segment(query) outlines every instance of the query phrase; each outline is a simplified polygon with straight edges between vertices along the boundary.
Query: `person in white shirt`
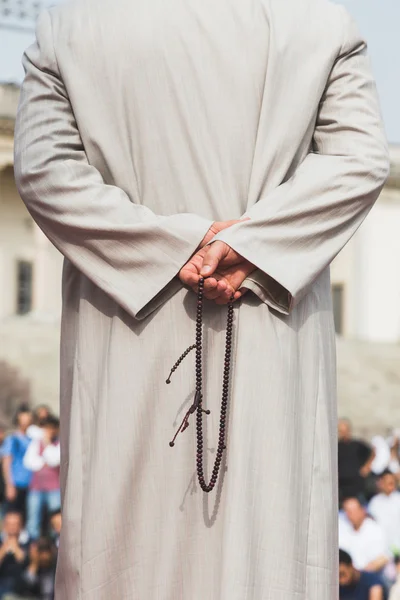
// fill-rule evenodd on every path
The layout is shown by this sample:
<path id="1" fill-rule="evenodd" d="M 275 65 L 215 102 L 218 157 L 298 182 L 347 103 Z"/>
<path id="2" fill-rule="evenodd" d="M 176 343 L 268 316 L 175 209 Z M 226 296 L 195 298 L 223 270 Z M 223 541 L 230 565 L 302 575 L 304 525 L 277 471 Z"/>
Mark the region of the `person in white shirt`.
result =
<path id="1" fill-rule="evenodd" d="M 349 553 L 356 569 L 365 571 L 376 572 L 381 572 L 389 561 L 390 555 L 384 531 L 381 526 L 372 519 L 367 516 L 367 512 L 358 499 L 354 498 L 348 498 L 343 502 L 343 506 L 345 517 L 339 520 L 339 547 Z"/>
<path id="2" fill-rule="evenodd" d="M 375 455 L 371 465 L 371 470 L 373 474 L 379 477 L 385 471 L 389 471 L 394 474 L 398 481 L 400 477 L 399 446 L 400 445 L 399 430 L 394 430 L 391 436 L 387 438 L 380 436 L 374 436 L 371 441 L 371 445 L 374 450 Z"/>
<path id="3" fill-rule="evenodd" d="M 395 475 L 387 469 L 381 475 L 378 482 L 380 493 L 372 498 L 368 507 L 368 512 L 383 529 L 385 533 L 388 545 L 391 551 L 395 554 L 400 554 L 400 493 L 397 488 Z"/>

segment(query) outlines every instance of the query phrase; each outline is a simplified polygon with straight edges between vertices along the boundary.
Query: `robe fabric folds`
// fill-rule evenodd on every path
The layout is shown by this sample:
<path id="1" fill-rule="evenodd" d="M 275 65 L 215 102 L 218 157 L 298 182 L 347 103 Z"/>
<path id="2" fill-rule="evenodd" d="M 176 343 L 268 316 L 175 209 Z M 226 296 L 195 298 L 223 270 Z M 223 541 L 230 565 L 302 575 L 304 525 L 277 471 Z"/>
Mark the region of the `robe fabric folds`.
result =
<path id="1" fill-rule="evenodd" d="M 61 467 L 63 522 L 56 581 L 56 600 L 337 600 L 337 463 L 334 332 L 330 294 L 329 264 L 366 218 L 388 175 L 388 152 L 365 44 L 344 8 L 322 0 L 80 0 L 43 12 L 37 26 L 37 40 L 24 54 L 25 73 L 15 131 L 15 173 L 19 191 L 35 221 L 64 256 L 61 349 Z M 244 217 L 250 218 L 216 235 L 258 267 L 245 283 L 250 290 L 235 306 L 233 354 L 227 446 L 220 483 L 211 495 L 202 493 L 195 475 L 195 421 L 170 449 L 169 442 L 193 398 L 195 379 L 193 354 L 184 360 L 167 387 L 165 380 L 176 359 L 194 340 L 196 296 L 182 285 L 176 275 L 196 249 L 213 221 Z M 227 309 L 209 302 L 204 307 L 204 405 L 212 411 L 205 419 L 207 473 L 211 471 L 217 445 Z"/>

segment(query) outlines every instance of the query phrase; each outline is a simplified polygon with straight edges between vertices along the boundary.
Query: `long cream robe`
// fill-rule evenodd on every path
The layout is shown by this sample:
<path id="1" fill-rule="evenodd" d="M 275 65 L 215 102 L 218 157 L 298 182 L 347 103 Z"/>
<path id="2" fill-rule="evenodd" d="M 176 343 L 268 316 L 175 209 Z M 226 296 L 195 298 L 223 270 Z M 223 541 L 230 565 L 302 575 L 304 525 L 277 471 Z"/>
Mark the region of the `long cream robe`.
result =
<path id="1" fill-rule="evenodd" d="M 64 255 L 61 387 L 63 528 L 57 575 L 57 600 L 335 600 L 337 595 L 335 342 L 330 300 L 329 263 L 357 229 L 375 201 L 388 173 L 388 158 L 377 99 L 364 44 L 344 9 L 322 0 L 83 0 L 43 13 L 37 27 L 37 43 L 28 49 L 23 60 L 26 71 L 16 126 L 15 172 L 20 194 L 40 227 Z M 195 296 L 177 281 L 178 270 L 193 253 L 213 220 L 237 219 L 244 213 L 252 219 L 217 235 L 256 264 L 258 269 L 247 283 L 252 290 L 235 309 L 234 367 L 231 385 L 228 446 L 222 486 L 209 496 L 202 493 L 196 481 L 194 424 L 181 436 L 173 451 L 167 444 L 194 394 L 193 360 L 187 357 L 168 387 L 164 381 L 175 359 L 194 339 Z M 214 460 L 219 416 L 226 310 L 209 302 L 205 310 L 206 394 L 208 463 Z"/>

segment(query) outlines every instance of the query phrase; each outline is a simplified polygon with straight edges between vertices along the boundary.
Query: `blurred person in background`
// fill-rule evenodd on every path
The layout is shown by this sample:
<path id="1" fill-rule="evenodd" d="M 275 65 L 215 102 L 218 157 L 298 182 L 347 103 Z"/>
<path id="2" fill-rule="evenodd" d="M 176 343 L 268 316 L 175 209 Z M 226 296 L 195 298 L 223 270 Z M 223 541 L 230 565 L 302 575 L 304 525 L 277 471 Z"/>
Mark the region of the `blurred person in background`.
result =
<path id="1" fill-rule="evenodd" d="M 394 562 L 395 562 L 396 570 L 396 575 L 397 579 L 395 584 L 391 588 L 389 596 L 389 600 L 400 600 L 400 556 L 396 556 Z"/>
<path id="2" fill-rule="evenodd" d="M 400 482 L 400 429 L 394 429 L 392 433 L 388 438 L 388 442 L 390 449 L 390 457 L 389 470 L 395 475 L 397 486 Z"/>
<path id="3" fill-rule="evenodd" d="M 22 515 L 17 512 L 8 512 L 4 518 L 0 539 L 0 600 L 8 593 L 18 591 L 21 581 L 22 576 L 29 563 L 29 536 L 23 528 L 23 522 Z"/>
<path id="4" fill-rule="evenodd" d="M 27 449 L 31 440 L 27 434 L 27 430 L 32 422 L 32 413 L 30 409 L 27 405 L 21 405 L 17 411 L 14 422 L 16 427 L 16 431 L 7 436 L 3 445 L 3 462 L 2 466 L 5 483 L 5 511 L 12 510 L 22 513 L 25 520 L 26 512 L 26 502 L 27 494 L 32 475 L 31 470 L 25 466 L 23 461 Z"/>
<path id="5" fill-rule="evenodd" d="M 46 419 L 53 414 L 49 406 L 45 404 L 40 404 L 35 407 L 33 415 L 34 419 L 34 423 L 39 424 L 40 424 Z"/>
<path id="6" fill-rule="evenodd" d="M 390 446 L 387 439 L 382 435 L 374 435 L 371 440 L 371 446 L 373 450 L 375 455 L 371 465 L 371 470 L 374 475 L 378 477 L 386 470 L 388 469 L 391 458 L 391 453 Z"/>
<path id="7" fill-rule="evenodd" d="M 400 493 L 397 489 L 397 482 L 395 474 L 389 470 L 385 470 L 378 479 L 378 488 L 380 492 L 371 499 L 368 506 L 368 512 L 382 528 L 385 534 L 388 549 L 393 557 L 400 555 Z M 392 559 L 386 567 L 384 573 L 387 581 L 392 584 L 396 577 L 396 568 Z"/>
<path id="8" fill-rule="evenodd" d="M 356 569 L 372 572 L 382 573 L 384 568 L 389 562 L 391 556 L 386 539 L 385 534 L 381 526 L 368 516 L 365 508 L 361 503 L 358 498 L 348 498 L 343 501 L 343 507 L 345 518 L 339 519 L 339 547 L 349 553 Z"/>
<path id="9" fill-rule="evenodd" d="M 375 457 L 370 468 L 374 474 L 379 477 L 384 471 L 388 470 L 395 475 L 397 484 L 399 480 L 400 474 L 399 451 L 399 434 L 398 430 L 394 430 L 386 437 L 380 435 L 374 436 L 371 441 L 371 445 L 375 452 Z"/>
<path id="10" fill-rule="evenodd" d="M 54 600 L 54 595 L 56 560 L 56 553 L 54 545 L 50 539 L 44 537 L 39 539 L 37 544 L 32 544 L 29 555 L 29 565 L 20 579 L 20 584 L 17 591 L 25 596 L 28 594 L 39 600 Z"/>
<path id="11" fill-rule="evenodd" d="M 339 551 L 339 600 L 385 600 L 385 591 L 383 583 L 380 577 L 375 573 L 365 571 L 361 571 L 355 568 L 352 562 L 351 556 L 345 551 L 341 549 Z"/>
<path id="12" fill-rule="evenodd" d="M 27 529 L 33 541 L 40 537 L 44 509 L 50 512 L 60 509 L 61 502 L 60 497 L 60 456 L 59 429 L 59 419 L 53 416 L 48 416 L 42 423 L 43 434 L 41 438 L 32 440 L 27 449 L 24 459 L 24 466 L 34 473 L 30 483 L 27 504 Z"/>
<path id="13" fill-rule="evenodd" d="M 374 451 L 366 442 L 353 438 L 352 433 L 352 427 L 349 420 L 342 418 L 338 424 L 338 465 L 339 487 L 339 500 L 349 497 L 356 497 L 365 500 L 366 488 L 366 478 L 371 472 L 371 466 L 375 456 Z"/>
<path id="14" fill-rule="evenodd" d="M 371 440 L 371 444 L 374 454 L 374 458 L 371 465 L 371 474 L 367 477 L 365 489 L 366 490 L 365 494 L 367 501 L 370 501 L 375 495 L 379 493 L 379 479 L 382 473 L 390 469 L 391 459 L 391 450 L 388 439 L 381 435 L 374 435 Z"/>
<path id="15" fill-rule="evenodd" d="M 380 493 L 373 497 L 369 503 L 368 508 L 369 513 L 382 528 L 384 531 L 388 545 L 392 553 L 396 555 L 400 553 L 400 493 L 397 489 L 397 483 L 395 475 L 391 471 L 387 470 L 380 475 L 378 482 L 378 486 Z"/>
<path id="16" fill-rule="evenodd" d="M 50 513 L 50 523 L 52 532 L 52 536 L 56 547 L 58 550 L 62 524 L 62 519 L 61 510 L 55 510 Z"/>
<path id="17" fill-rule="evenodd" d="M 0 521 L 2 518 L 4 513 L 5 491 L 5 483 L 3 471 L 3 445 L 6 435 L 7 428 L 4 423 L 0 422 Z"/>
<path id="18" fill-rule="evenodd" d="M 44 421 L 52 414 L 50 408 L 44 404 L 36 406 L 33 412 L 33 421 L 27 431 L 27 435 L 32 439 L 41 439 L 43 432 L 42 426 Z"/>

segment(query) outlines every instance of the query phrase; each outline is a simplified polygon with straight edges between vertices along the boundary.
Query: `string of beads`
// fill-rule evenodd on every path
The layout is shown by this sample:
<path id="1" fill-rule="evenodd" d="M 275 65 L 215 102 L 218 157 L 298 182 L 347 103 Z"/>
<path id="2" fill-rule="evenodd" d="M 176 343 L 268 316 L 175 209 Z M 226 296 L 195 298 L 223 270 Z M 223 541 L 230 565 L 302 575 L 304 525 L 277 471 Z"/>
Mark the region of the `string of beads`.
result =
<path id="1" fill-rule="evenodd" d="M 204 474 L 204 460 L 203 417 L 203 413 L 210 414 L 210 410 L 205 410 L 202 405 L 203 398 L 202 381 L 203 368 L 202 359 L 203 308 L 204 278 L 199 279 L 196 321 L 196 343 L 190 346 L 175 363 L 166 382 L 170 384 L 172 373 L 176 370 L 183 360 L 192 350 L 196 348 L 196 358 L 195 362 L 196 374 L 196 389 L 194 401 L 187 412 L 170 445 L 174 446 L 177 435 L 185 430 L 189 425 L 189 416 L 196 411 L 196 434 L 197 442 L 196 463 L 198 479 L 201 489 L 207 493 L 212 491 L 217 482 L 222 460 L 223 452 L 226 448 L 226 425 L 229 389 L 232 344 L 233 322 L 233 297 L 228 305 L 223 380 L 218 442 L 216 456 L 210 481 L 207 485 Z"/>

